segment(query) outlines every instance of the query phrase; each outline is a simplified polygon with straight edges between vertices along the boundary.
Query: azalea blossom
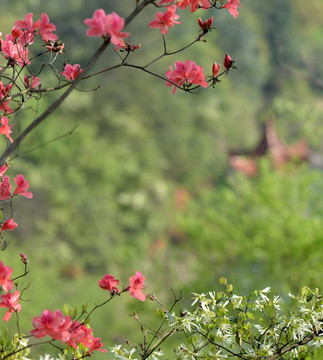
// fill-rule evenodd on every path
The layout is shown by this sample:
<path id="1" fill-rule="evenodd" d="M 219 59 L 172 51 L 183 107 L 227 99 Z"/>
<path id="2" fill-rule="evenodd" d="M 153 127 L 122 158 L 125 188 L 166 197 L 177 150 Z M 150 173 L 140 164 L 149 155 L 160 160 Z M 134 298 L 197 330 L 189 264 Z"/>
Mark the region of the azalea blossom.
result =
<path id="1" fill-rule="evenodd" d="M 131 34 L 129 33 L 124 33 L 120 31 L 124 29 L 125 24 L 125 20 L 117 14 L 114 12 L 111 13 L 106 16 L 107 31 L 108 35 L 112 38 L 110 40 L 113 45 L 117 44 L 119 40 L 129 36 Z"/>
<path id="2" fill-rule="evenodd" d="M 6 230 L 12 231 L 13 230 L 18 226 L 18 224 L 14 222 L 13 218 L 6 220 L 5 222 L 2 226 L 0 230 L 0 234 L 1 233 Z"/>
<path id="3" fill-rule="evenodd" d="M 113 275 L 107 274 L 100 280 L 99 281 L 99 286 L 103 289 L 110 291 L 111 295 L 113 293 L 118 293 L 119 291 L 119 289 L 115 286 L 119 285 L 119 280 L 115 279 Z"/>
<path id="4" fill-rule="evenodd" d="M 205 77 L 203 71 L 203 67 L 196 65 L 192 60 L 186 60 L 185 62 L 177 61 L 175 64 L 175 70 L 170 66 L 168 71 L 166 73 L 166 77 L 171 81 L 177 85 L 181 86 L 185 84 L 194 84 L 199 85 L 203 87 L 208 87 L 208 83 L 205 81 Z M 173 85 L 170 81 L 165 84 L 169 87 Z M 174 85 L 173 94 L 175 94 L 177 86 Z"/>
<path id="5" fill-rule="evenodd" d="M 13 288 L 13 284 L 11 279 L 10 279 L 13 269 L 8 266 L 5 266 L 1 260 L 0 261 L 0 284 L 2 287 L 2 288 L 6 293 Z"/>
<path id="6" fill-rule="evenodd" d="M 48 335 L 54 339 L 59 340 L 66 342 L 70 340 L 70 329 L 73 323 L 68 315 L 65 318 L 60 310 L 56 310 L 54 313 L 50 310 L 43 310 L 41 317 L 33 317 L 32 322 L 34 328 L 31 332 L 35 338 L 40 338 L 44 337 Z"/>
<path id="7" fill-rule="evenodd" d="M 176 14 L 176 7 L 177 6 L 173 5 L 168 7 L 167 11 L 165 13 L 159 12 L 155 15 L 156 19 L 150 22 L 149 25 L 152 28 L 159 28 L 161 32 L 163 35 L 167 34 L 168 30 L 169 27 L 173 27 L 175 23 L 176 24 L 180 24 L 180 22 L 176 21 L 180 16 Z"/>
<path id="8" fill-rule="evenodd" d="M 8 168 L 9 167 L 5 164 L 4 164 L 0 166 L 0 177 L 2 177 L 6 172 Z"/>
<path id="9" fill-rule="evenodd" d="M 12 187 L 10 183 L 9 178 L 8 176 L 4 176 L 2 179 L 2 181 L 0 183 L 0 200 L 6 200 L 10 198 L 11 196 L 11 191 Z"/>
<path id="10" fill-rule="evenodd" d="M 131 296 L 136 298 L 140 300 L 141 301 L 145 301 L 146 297 L 142 290 L 144 287 L 144 283 L 145 277 L 142 276 L 141 272 L 137 271 L 135 275 L 130 277 L 129 279 L 129 283 L 130 285 L 128 288 L 129 292 Z"/>
<path id="11" fill-rule="evenodd" d="M 104 9 L 97 9 L 94 13 L 92 18 L 85 19 L 83 22 L 91 28 L 87 30 L 87 35 L 91 37 L 96 36 L 103 37 L 104 39 L 110 37 L 111 44 L 118 46 L 119 40 L 125 38 L 131 34 L 122 32 L 125 25 L 125 21 L 124 18 L 120 17 L 117 13 L 113 12 L 110 14 L 106 15 Z"/>
<path id="12" fill-rule="evenodd" d="M 178 2 L 177 1 L 176 6 L 182 9 L 186 9 L 186 7 L 191 7 L 191 13 L 195 12 L 200 7 L 206 10 L 207 9 L 210 7 L 210 3 L 209 0 L 182 0 Z"/>
<path id="13" fill-rule="evenodd" d="M 168 6 L 173 4 L 179 1 L 177 0 L 162 0 L 157 4 L 159 5 L 163 5 Z"/>
<path id="14" fill-rule="evenodd" d="M 83 344 L 88 350 L 88 354 L 91 355 L 95 351 L 107 352 L 107 350 L 100 348 L 105 345 L 102 343 L 100 338 L 95 338 L 93 335 L 93 330 L 87 325 L 81 325 L 78 321 L 74 321 L 72 326 L 70 330 L 70 339 L 66 343 L 70 346 L 77 348 L 78 344 Z"/>
<path id="15" fill-rule="evenodd" d="M 13 132 L 11 131 L 12 125 L 8 125 L 8 121 L 9 121 L 7 117 L 6 116 L 2 116 L 1 119 L 1 125 L 2 125 L 0 129 L 0 134 L 4 134 L 10 141 L 12 144 L 13 140 L 10 135 Z"/>
<path id="16" fill-rule="evenodd" d="M 82 325 L 77 321 L 75 321 L 69 330 L 70 336 L 69 340 L 66 341 L 67 345 L 77 348 L 77 344 L 80 343 L 87 347 L 87 345 L 90 341 L 90 339 L 92 335 L 92 330 L 91 328 L 86 326 L 87 325 Z"/>
<path id="17" fill-rule="evenodd" d="M 40 82 L 39 78 L 32 75 L 31 80 L 30 79 L 26 74 L 24 77 L 24 83 L 26 88 L 36 89 L 34 88 L 39 87 L 41 83 Z"/>
<path id="18" fill-rule="evenodd" d="M 240 6 L 240 0 L 229 0 L 228 3 L 221 7 L 223 8 L 227 8 L 230 14 L 235 18 L 238 16 L 238 10 L 237 10 Z"/>
<path id="19" fill-rule="evenodd" d="M 104 345 L 101 340 L 101 338 L 95 338 L 92 334 L 92 336 L 88 344 L 87 348 L 89 349 L 88 353 L 89 357 L 95 351 L 105 352 L 106 354 L 107 350 L 106 349 L 102 349 L 102 348 Z"/>
<path id="20" fill-rule="evenodd" d="M 33 193 L 26 191 L 30 188 L 29 183 L 27 180 L 26 181 L 23 175 L 19 174 L 14 179 L 15 182 L 17 186 L 13 194 L 13 195 L 17 195 L 19 194 L 27 198 L 31 198 L 33 197 Z"/>
<path id="21" fill-rule="evenodd" d="M 81 68 L 79 64 L 72 65 L 68 64 L 64 67 L 64 71 L 60 74 L 64 76 L 65 76 L 67 80 L 75 80 L 78 76 L 83 70 Z"/>
<path id="22" fill-rule="evenodd" d="M 13 312 L 18 312 L 21 310 L 21 306 L 19 303 L 20 293 L 17 289 L 13 294 L 9 292 L 5 295 L 1 295 L 2 301 L 0 304 L 0 307 L 8 308 L 8 310 L 6 313 L 3 318 L 4 321 L 8 321 L 10 319 Z"/>
<path id="23" fill-rule="evenodd" d="M 54 339 L 59 340 L 76 349 L 79 344 L 83 344 L 88 350 L 89 355 L 94 351 L 99 350 L 97 351 L 107 352 L 107 350 L 101 348 L 103 345 L 100 338 L 94 338 L 92 329 L 87 325 L 82 325 L 80 322 L 71 320 L 70 316 L 64 316 L 60 310 L 56 310 L 54 313 L 50 310 L 43 310 L 41 317 L 34 317 L 32 321 L 34 328 L 31 332 L 35 338 L 42 338 L 48 335 L 49 336 Z"/>
<path id="24" fill-rule="evenodd" d="M 37 20 L 34 24 L 32 18 L 33 17 L 33 13 L 29 13 L 26 15 L 24 20 L 16 20 L 14 24 L 16 28 L 26 32 L 34 33 L 35 31 L 39 26 L 38 22 Z"/>
<path id="25" fill-rule="evenodd" d="M 25 66 L 26 64 L 30 64 L 29 57 L 29 51 L 20 40 L 15 39 L 10 35 L 6 35 L 6 40 L 1 40 L 1 50 L 3 53 L 5 58 L 9 58 L 9 62 L 16 63 L 21 66 Z"/>
<path id="26" fill-rule="evenodd" d="M 41 16 L 41 20 L 38 20 L 39 27 L 38 34 L 42 36 L 42 39 L 46 42 L 50 41 L 54 41 L 54 43 L 57 39 L 57 35 L 56 35 L 51 32 L 56 31 L 56 26 L 53 24 L 49 22 L 49 18 L 47 14 L 45 13 L 44 12 Z"/>
<path id="27" fill-rule="evenodd" d="M 20 37 L 24 32 L 16 27 L 14 26 L 11 31 L 11 36 L 12 34 L 13 39 L 16 39 Z"/>
<path id="28" fill-rule="evenodd" d="M 13 36 L 20 39 L 22 45 L 24 46 L 28 44 L 32 44 L 34 40 L 36 30 L 39 26 L 39 21 L 33 22 L 32 17 L 33 17 L 33 13 L 29 13 L 25 16 L 25 20 L 16 20 L 14 24 L 15 27 L 13 28 L 12 33 Z"/>
<path id="29" fill-rule="evenodd" d="M 12 108 L 8 106 L 8 105 L 10 101 L 4 101 L 7 96 L 8 96 L 10 91 L 12 87 L 12 84 L 10 83 L 4 86 L 2 81 L 0 81 L 0 104 L 1 102 L 0 109 L 5 113 L 12 113 Z"/>
<path id="30" fill-rule="evenodd" d="M 9 93 L 12 87 L 12 83 L 10 83 L 4 86 L 3 82 L 1 80 L 0 82 L 0 100 L 6 97 Z"/>

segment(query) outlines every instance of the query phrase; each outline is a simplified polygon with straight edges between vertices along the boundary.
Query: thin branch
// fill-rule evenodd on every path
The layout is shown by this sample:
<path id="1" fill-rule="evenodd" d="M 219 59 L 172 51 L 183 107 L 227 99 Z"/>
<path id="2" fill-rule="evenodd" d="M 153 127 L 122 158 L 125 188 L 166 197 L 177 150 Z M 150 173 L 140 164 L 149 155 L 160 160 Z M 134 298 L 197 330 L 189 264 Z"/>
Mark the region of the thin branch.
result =
<path id="1" fill-rule="evenodd" d="M 274 360 L 279 358 L 283 355 L 291 351 L 292 350 L 304 345 L 311 341 L 317 336 L 321 336 L 323 335 L 323 331 L 319 331 L 321 332 L 311 334 L 306 336 L 304 339 L 290 345 L 281 349 L 274 355 L 268 357 L 263 360 Z"/>

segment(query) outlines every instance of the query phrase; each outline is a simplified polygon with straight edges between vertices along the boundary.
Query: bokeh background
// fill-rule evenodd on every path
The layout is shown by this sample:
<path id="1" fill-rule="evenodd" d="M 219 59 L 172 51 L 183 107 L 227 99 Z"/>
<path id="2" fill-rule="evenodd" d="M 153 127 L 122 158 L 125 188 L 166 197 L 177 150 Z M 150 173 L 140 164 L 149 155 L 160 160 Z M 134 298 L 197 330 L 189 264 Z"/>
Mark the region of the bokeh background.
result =
<path id="1" fill-rule="evenodd" d="M 126 68 L 115 70 L 83 82 L 64 104 L 30 135 L 20 147 L 9 175 L 24 174 L 30 183 L 35 198 L 15 200 L 14 207 L 18 228 L 7 236 L 8 248 L 0 254 L 2 261 L 20 271 L 19 251 L 28 255 L 30 274 L 21 281 L 32 286 L 24 294 L 23 310 L 20 317 L 22 331 L 28 333 L 31 328 L 31 319 L 45 309 L 62 309 L 64 302 L 79 307 L 85 303 L 93 304 L 102 301 L 106 295 L 98 286 L 98 280 L 106 273 L 114 274 L 126 286 L 129 276 L 139 269 L 146 277 L 147 293 L 154 293 L 166 304 L 172 303 L 171 289 L 185 291 L 184 307 L 190 305 L 190 292 L 203 292 L 219 289 L 219 276 L 227 277 L 238 293 L 245 294 L 254 289 L 270 286 L 279 294 L 296 293 L 303 285 L 322 288 L 323 210 L 322 145 L 323 117 L 323 4 L 321 0 L 311 0 L 311 6 L 302 0 L 242 0 L 239 17 L 235 20 L 226 10 L 189 13 L 180 10 L 182 25 L 171 28 L 166 38 L 169 49 L 176 50 L 193 40 L 198 33 L 197 17 L 205 19 L 213 15 L 216 28 L 205 37 L 206 43 L 200 42 L 177 56 L 167 57 L 151 66 L 161 76 L 174 61 L 190 59 L 203 66 L 206 74 L 210 74 L 213 61 L 222 63 L 225 53 L 229 53 L 237 66 L 217 87 L 193 95 L 178 91 L 174 96 L 164 82 L 137 70 Z M 83 20 L 100 8 L 127 16 L 135 4 L 135 0 L 55 0 L 1 0 L 0 15 L 1 31 L 8 34 L 16 19 L 22 19 L 31 11 L 36 19 L 45 11 L 57 28 L 57 33 L 67 51 L 54 65 L 60 72 L 64 60 L 84 65 L 101 42 L 99 38 L 88 38 Z M 154 305 L 123 296 L 92 318 L 92 326 L 108 347 L 125 339 L 136 340 L 141 333 L 138 324 L 127 315 L 137 311 L 154 324 Z M 141 65 L 159 55 L 162 49 L 162 40 L 158 30 L 151 30 L 148 25 L 157 9 L 149 6 L 128 28 L 131 42 L 141 44 L 141 48 L 130 56 L 129 62 Z M 16 117 L 15 135 L 56 99 L 57 94 L 47 94 L 37 104 L 30 101 Z M 278 146 L 254 160 L 252 156 L 270 120 L 274 136 L 280 137 Z M 279 167 L 275 161 L 277 152 L 301 141 L 305 144 L 304 161 L 293 155 Z M 119 62 L 118 57 L 110 47 L 96 66 L 95 71 Z M 230 154 L 247 155 L 236 159 L 245 173 L 251 161 L 253 177 L 234 170 L 230 163 Z M 75 129 L 73 134 L 51 141 Z M 40 68 L 42 59 L 34 66 Z M 52 75 L 48 72 L 48 85 Z"/>

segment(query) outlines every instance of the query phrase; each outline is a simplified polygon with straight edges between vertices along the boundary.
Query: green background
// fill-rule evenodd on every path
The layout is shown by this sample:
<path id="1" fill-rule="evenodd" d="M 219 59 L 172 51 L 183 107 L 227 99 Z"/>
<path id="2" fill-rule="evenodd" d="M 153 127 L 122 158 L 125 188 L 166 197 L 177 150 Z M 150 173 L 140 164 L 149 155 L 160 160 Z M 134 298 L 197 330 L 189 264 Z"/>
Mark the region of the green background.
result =
<path id="1" fill-rule="evenodd" d="M 129 276 L 139 269 L 146 277 L 146 293 L 155 293 L 161 301 L 170 304 L 172 300 L 171 288 L 177 291 L 183 289 L 186 299 L 183 306 L 190 306 L 190 292 L 204 292 L 217 289 L 219 276 L 225 276 L 233 283 L 236 291 L 245 294 L 254 289 L 271 286 L 276 293 L 297 292 L 302 285 L 322 288 L 322 163 L 322 90 L 307 78 L 323 79 L 323 27 L 323 3 L 319 0 L 311 0 L 311 6 L 299 0 L 243 0 L 237 20 L 225 11 L 178 11 L 182 25 L 175 25 L 165 37 L 170 50 L 180 49 L 198 35 L 197 18 L 214 16 L 215 30 L 205 36 L 206 43 L 200 42 L 177 56 L 167 57 L 154 64 L 151 69 L 162 76 L 175 61 L 190 59 L 203 66 L 206 74 L 210 74 L 213 62 L 221 63 L 228 52 L 239 69 L 230 72 L 215 88 L 194 95 L 177 91 L 175 96 L 165 83 L 138 70 L 125 68 L 115 70 L 83 82 L 67 101 L 33 132 L 20 147 L 9 174 L 12 178 L 21 172 L 29 180 L 34 197 L 31 201 L 23 198 L 14 201 L 15 220 L 20 226 L 7 236 L 8 248 L 0 254 L 2 262 L 13 267 L 16 276 L 23 270 L 19 258 L 19 251 L 28 255 L 30 274 L 21 280 L 20 286 L 32 284 L 24 294 L 23 310 L 20 314 L 21 327 L 27 334 L 31 328 L 31 319 L 46 309 L 62 309 L 64 302 L 79 307 L 85 303 L 93 304 L 105 300 L 106 294 L 98 286 L 98 280 L 107 272 L 119 278 L 122 285 L 127 286 Z M 88 38 L 83 20 L 91 16 L 96 8 L 104 8 L 107 13 L 115 11 L 125 18 L 133 8 L 135 1 L 31 1 L 2 1 L 0 14 L 2 37 L 10 31 L 15 19 L 23 19 L 28 12 L 33 12 L 35 20 L 45 11 L 57 28 L 57 33 L 67 51 L 54 64 L 60 72 L 65 60 L 84 66 L 101 42 L 100 38 Z M 228 162 L 229 150 L 251 151 L 260 140 L 263 124 L 269 117 L 273 118 L 280 137 L 289 145 L 306 138 L 310 148 L 310 162 L 301 164 L 292 162 L 278 172 L 267 157 L 261 158 L 258 176 L 251 179 L 233 171 Z M 155 324 L 154 304 L 143 304 L 125 295 L 93 316 L 91 325 L 107 346 L 140 337 L 139 325 L 127 316 L 136 311 Z M 148 25 L 158 9 L 150 6 L 127 27 L 132 44 L 141 43 L 141 48 L 129 56 L 129 62 L 142 65 L 162 53 L 162 41 L 159 31 L 150 29 Z M 15 117 L 14 137 L 59 95 L 47 94 L 37 103 L 30 100 Z M 110 47 L 93 71 L 119 63 L 118 57 Z M 190 195 L 184 210 L 176 205 L 176 195 L 182 188 Z M 43 87 L 55 81 L 51 72 L 45 69 Z M 45 58 L 35 62 L 34 72 L 40 67 Z M 74 133 L 50 142 L 75 128 Z M 6 140 L 2 138 L 1 149 L 6 148 Z"/>

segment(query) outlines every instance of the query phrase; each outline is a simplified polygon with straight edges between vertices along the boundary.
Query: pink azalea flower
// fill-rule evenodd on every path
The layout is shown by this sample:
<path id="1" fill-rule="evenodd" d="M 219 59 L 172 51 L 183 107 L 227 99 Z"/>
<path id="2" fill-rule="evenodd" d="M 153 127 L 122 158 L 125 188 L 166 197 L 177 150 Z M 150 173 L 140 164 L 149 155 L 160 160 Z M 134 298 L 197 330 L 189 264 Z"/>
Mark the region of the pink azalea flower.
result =
<path id="1" fill-rule="evenodd" d="M 34 23 L 32 22 L 33 13 L 28 13 L 25 17 L 25 19 L 23 20 L 16 20 L 14 24 L 16 28 L 26 32 L 34 33 L 35 31 L 38 27 L 38 21 Z"/>
<path id="2" fill-rule="evenodd" d="M 29 56 L 29 52 L 28 48 L 23 46 L 23 45 L 19 40 L 15 39 L 10 35 L 6 35 L 6 40 L 2 40 L 1 43 L 1 50 L 4 54 L 4 58 L 9 58 L 9 61 L 12 62 L 16 63 L 21 66 L 25 66 L 26 64 L 30 64 L 30 62 L 28 58 Z"/>
<path id="3" fill-rule="evenodd" d="M 36 29 L 39 27 L 39 21 L 33 23 L 32 19 L 33 15 L 32 13 L 28 13 L 25 17 L 25 20 L 16 20 L 14 24 L 16 29 L 15 30 L 14 28 L 12 32 L 15 34 L 16 37 L 17 34 L 16 28 L 17 29 L 21 30 L 22 32 L 19 36 L 20 39 L 23 46 L 27 44 L 31 44 L 33 43 Z"/>
<path id="4" fill-rule="evenodd" d="M 182 0 L 178 2 L 177 1 L 176 6 L 182 9 L 184 9 L 189 6 L 191 7 L 191 13 L 195 12 L 200 7 L 204 8 L 202 9 L 207 9 L 210 7 L 210 3 L 209 0 Z"/>
<path id="5" fill-rule="evenodd" d="M 9 93 L 12 87 L 12 83 L 8 84 L 5 86 L 4 86 L 2 81 L 0 81 L 0 99 L 2 99 L 6 97 Z"/>
<path id="6" fill-rule="evenodd" d="M 176 14 L 176 5 L 173 5 L 168 7 L 167 11 L 165 13 L 159 12 L 156 15 L 156 19 L 150 22 L 149 25 L 152 28 L 159 28 L 162 34 L 167 34 L 168 30 L 168 27 L 173 27 L 175 23 L 176 24 L 180 24 L 180 22 L 176 21 L 179 17 L 180 16 Z"/>
<path id="7" fill-rule="evenodd" d="M 13 269 L 12 270 L 9 266 L 5 266 L 0 259 L 0 283 L 2 287 L 2 288 L 6 293 L 13 288 L 13 284 L 11 279 L 10 279 Z"/>
<path id="8" fill-rule="evenodd" d="M 24 77 L 24 83 L 26 88 L 36 89 L 34 88 L 39 87 L 41 83 L 40 82 L 39 78 L 32 75 L 31 80 L 30 79 L 26 74 Z"/>
<path id="9" fill-rule="evenodd" d="M 117 14 L 115 12 L 111 12 L 113 13 L 107 15 L 106 18 L 106 22 L 107 32 L 110 37 L 111 35 L 111 42 L 113 45 L 117 45 L 120 39 L 122 39 L 129 36 L 131 34 L 121 32 L 123 29 L 125 25 L 125 20 Z"/>
<path id="10" fill-rule="evenodd" d="M 6 172 L 8 168 L 9 167 L 5 164 L 4 164 L 0 166 L 0 177 L 2 177 Z"/>
<path id="11" fill-rule="evenodd" d="M 159 5 L 163 5 L 168 6 L 173 4 L 177 2 L 179 0 L 162 0 L 157 4 Z"/>
<path id="12" fill-rule="evenodd" d="M 64 317 L 60 310 L 56 310 L 54 313 L 50 310 L 43 310 L 41 317 L 33 317 L 32 322 L 34 328 L 31 332 L 35 338 L 40 338 L 44 337 L 48 335 L 54 339 L 59 340 L 65 342 L 69 341 L 71 336 L 70 334 L 70 330 L 73 324 L 69 316 Z"/>
<path id="13" fill-rule="evenodd" d="M 221 67 L 221 65 L 216 63 L 217 62 L 214 62 L 212 68 L 212 72 L 214 77 L 216 77 L 218 74 Z"/>
<path id="14" fill-rule="evenodd" d="M 10 319 L 13 312 L 18 312 L 21 310 L 21 306 L 19 303 L 20 293 L 17 289 L 12 295 L 9 291 L 6 295 L 1 295 L 2 301 L 0 304 L 0 307 L 8 308 L 9 309 L 6 313 L 3 318 L 4 321 L 8 321 Z"/>
<path id="15" fill-rule="evenodd" d="M 13 230 L 18 226 L 18 224 L 14 222 L 13 218 L 9 219 L 8 219 L 2 226 L 0 230 L 0 234 L 1 233 L 6 230 L 12 231 Z"/>
<path id="16" fill-rule="evenodd" d="M 106 353 L 107 351 L 106 349 L 102 349 L 102 348 L 104 345 L 99 337 L 95 339 L 93 335 L 92 337 L 88 347 L 87 345 L 88 350 L 89 349 L 88 353 L 89 357 L 94 351 L 98 351 Z"/>
<path id="17" fill-rule="evenodd" d="M 104 9 L 97 9 L 94 13 L 92 18 L 85 19 L 83 22 L 91 28 L 87 30 L 87 35 L 91 37 L 96 36 L 106 38 L 110 36 L 111 44 L 118 46 L 120 40 L 130 35 L 129 33 L 125 33 L 121 32 L 125 25 L 125 20 L 113 11 L 111 14 L 106 15 Z"/>
<path id="18" fill-rule="evenodd" d="M 102 9 L 96 9 L 94 13 L 92 18 L 88 18 L 84 20 L 84 23 L 90 27 L 87 31 L 86 35 L 87 34 L 90 37 L 96 36 L 101 37 L 106 37 L 107 35 L 105 24 L 106 15 L 104 10 Z"/>
<path id="19" fill-rule="evenodd" d="M 106 274 L 100 281 L 99 279 L 99 286 L 103 289 L 110 291 L 111 295 L 113 293 L 118 293 L 119 291 L 119 289 L 115 286 L 119 285 L 119 280 L 115 279 L 113 275 Z"/>
<path id="20" fill-rule="evenodd" d="M 64 67 L 64 71 L 60 74 L 64 76 L 65 76 L 67 80 L 75 80 L 78 76 L 83 71 L 78 63 L 72 66 L 73 65 L 68 64 Z"/>
<path id="21" fill-rule="evenodd" d="M 144 283 L 145 277 L 142 276 L 141 272 L 137 271 L 135 275 L 130 277 L 129 280 L 129 282 L 130 286 L 128 288 L 129 292 L 131 296 L 140 300 L 141 301 L 145 301 L 146 297 L 142 290 L 144 287 Z"/>
<path id="22" fill-rule="evenodd" d="M 16 39 L 20 37 L 23 33 L 24 32 L 16 27 L 13 27 L 11 31 L 11 36 L 12 34 L 13 39 Z"/>
<path id="23" fill-rule="evenodd" d="M 27 180 L 26 181 L 23 175 L 19 174 L 18 176 L 14 178 L 14 180 L 17 185 L 17 186 L 13 194 L 13 195 L 17 195 L 19 194 L 27 198 L 31 198 L 33 197 L 33 193 L 26 191 L 30 188 L 29 183 Z"/>
<path id="24" fill-rule="evenodd" d="M 85 325 L 81 325 L 78 321 L 74 322 L 70 330 L 70 339 L 66 341 L 67 345 L 77 348 L 77 344 L 80 343 L 87 347 L 87 345 L 90 341 L 90 337 L 92 336 L 92 329 L 90 328 Z"/>
<path id="25" fill-rule="evenodd" d="M 85 325 L 81 325 L 78 321 L 74 322 L 72 327 L 70 330 L 70 338 L 66 343 L 70 346 L 77 348 L 78 343 L 79 344 L 83 344 L 87 349 L 88 347 L 88 354 L 90 355 L 95 351 L 97 350 L 103 352 L 107 352 L 107 350 L 101 348 L 104 344 L 102 343 L 100 338 L 94 338 L 93 334 L 93 330 L 89 327 Z"/>
<path id="26" fill-rule="evenodd" d="M 6 101 L 5 101 L 1 103 L 0 107 L 0 111 L 2 111 L 6 114 L 9 114 L 13 112 L 13 109 L 9 106 L 8 105 L 10 102 L 10 100 Z"/>
<path id="27" fill-rule="evenodd" d="M 223 8 L 227 8 L 230 14 L 235 18 L 238 16 L 238 10 L 237 10 L 240 6 L 240 0 L 229 0 L 228 3 L 221 7 Z"/>
<path id="28" fill-rule="evenodd" d="M 199 85 L 203 87 L 208 87 L 208 83 L 205 81 L 205 77 L 203 73 L 203 67 L 196 65 L 192 60 L 186 60 L 185 62 L 177 61 L 175 64 L 175 70 L 170 66 L 169 70 L 166 73 L 166 77 L 171 81 L 179 86 L 181 86 L 186 83 Z M 166 85 L 170 88 L 173 84 L 167 81 Z M 176 86 L 174 86 L 173 93 L 174 95 L 176 91 Z"/>
<path id="29" fill-rule="evenodd" d="M 45 13 L 44 12 L 41 16 L 41 20 L 38 20 L 39 28 L 38 34 L 42 36 L 42 38 L 45 42 L 50 41 L 54 41 L 54 43 L 57 39 L 57 35 L 56 35 L 51 32 L 56 31 L 56 27 L 54 24 L 50 23 L 49 22 L 49 18 L 47 14 Z"/>
<path id="30" fill-rule="evenodd" d="M 4 134 L 10 141 L 12 144 L 13 140 L 10 135 L 13 132 L 11 131 L 12 125 L 8 125 L 8 121 L 9 121 L 7 117 L 6 116 L 2 116 L 1 119 L 1 125 L 2 125 L 0 129 L 0 134 Z"/>
<path id="31" fill-rule="evenodd" d="M 0 184 L 0 200 L 6 200 L 10 198 L 11 196 L 11 191 L 12 187 L 9 181 L 9 177 L 8 176 L 4 176 Z"/>

